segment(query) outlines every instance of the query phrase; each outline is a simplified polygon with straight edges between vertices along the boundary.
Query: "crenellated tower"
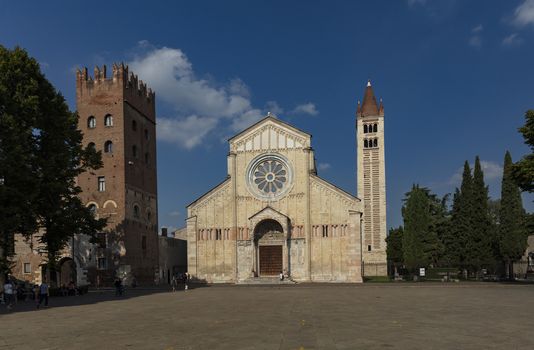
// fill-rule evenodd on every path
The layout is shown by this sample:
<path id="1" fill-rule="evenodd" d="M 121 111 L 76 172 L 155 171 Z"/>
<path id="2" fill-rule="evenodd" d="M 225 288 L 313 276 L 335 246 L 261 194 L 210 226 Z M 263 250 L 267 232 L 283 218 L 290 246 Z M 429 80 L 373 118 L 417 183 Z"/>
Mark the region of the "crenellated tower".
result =
<path id="1" fill-rule="evenodd" d="M 385 172 L 384 108 L 381 100 L 377 103 L 370 80 L 368 81 L 364 95 L 363 102 L 358 101 L 356 116 L 357 162 L 357 195 L 363 202 L 362 249 L 362 258 L 364 266 L 364 276 L 387 276 L 386 236 L 387 238 Z"/>
<path id="2" fill-rule="evenodd" d="M 109 284 L 117 276 L 136 279 L 140 283 L 152 283 L 158 266 L 156 135 L 155 93 L 123 64 L 112 65 L 112 74 L 108 78 L 106 66 L 95 67 L 93 76 L 89 76 L 87 68 L 76 71 L 76 81 L 77 111 L 79 115 L 79 128 L 83 133 L 83 144 L 102 152 L 103 167 L 80 175 L 77 181 L 83 191 L 80 196 L 84 204 L 91 208 L 98 217 L 108 217 L 108 227 L 101 236 L 100 243 L 89 249 L 85 261 L 89 281 L 93 284 Z"/>

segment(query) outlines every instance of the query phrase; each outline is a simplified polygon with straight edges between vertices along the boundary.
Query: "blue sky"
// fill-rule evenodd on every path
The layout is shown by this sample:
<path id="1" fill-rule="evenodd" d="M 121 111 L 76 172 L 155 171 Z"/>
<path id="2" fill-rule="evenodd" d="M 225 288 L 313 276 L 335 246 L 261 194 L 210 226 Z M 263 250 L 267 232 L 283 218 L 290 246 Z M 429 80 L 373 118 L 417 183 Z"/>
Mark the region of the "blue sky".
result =
<path id="1" fill-rule="evenodd" d="M 534 0 L 489 1 L 485 0 L 295 1 L 187 1 L 174 2 L 120 1 L 63 2 L 19 1 L 0 0 L 0 44 L 11 48 L 19 44 L 40 62 L 45 74 L 64 95 L 74 110 L 76 67 L 126 62 L 156 91 L 158 124 L 159 226 L 182 227 L 186 216 L 185 206 L 226 177 L 227 138 L 270 111 L 279 117 L 312 134 L 320 176 L 355 194 L 355 150 L 354 117 L 357 100 L 362 98 L 367 78 L 371 79 L 377 96 L 384 99 L 386 119 L 386 158 L 388 209 L 388 227 L 402 223 L 400 211 L 403 195 L 416 182 L 441 195 L 453 191 L 459 180 L 459 170 L 466 159 L 473 163 L 476 154 L 482 158 L 492 198 L 498 198 L 504 153 L 510 149 L 514 160 L 529 152 L 517 130 L 523 123 L 524 112 L 534 106 Z M 534 210 L 531 197 L 525 197 L 524 204 L 529 211 Z"/>

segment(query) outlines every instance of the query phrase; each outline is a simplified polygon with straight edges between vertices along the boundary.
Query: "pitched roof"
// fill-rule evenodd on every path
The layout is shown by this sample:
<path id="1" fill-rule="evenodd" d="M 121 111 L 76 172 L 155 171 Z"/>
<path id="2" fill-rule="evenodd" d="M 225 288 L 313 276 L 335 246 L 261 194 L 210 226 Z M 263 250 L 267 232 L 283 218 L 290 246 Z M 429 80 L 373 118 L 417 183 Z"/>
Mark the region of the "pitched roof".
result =
<path id="1" fill-rule="evenodd" d="M 274 115 L 270 113 L 269 114 L 257 122 L 238 133 L 232 137 L 227 140 L 230 141 L 235 139 L 261 124 L 269 120 L 282 125 L 304 136 L 308 136 L 311 137 L 311 134 L 308 133 L 300 129 L 299 129 L 292 125 L 279 119 Z"/>
<path id="2" fill-rule="evenodd" d="M 369 116 L 377 116 L 381 115 L 380 113 L 381 111 L 383 115 L 383 110 L 382 101 L 380 104 L 380 111 L 375 97 L 370 80 L 369 80 L 366 87 L 362 104 L 358 106 L 358 111 L 357 109 L 358 116 L 362 117 Z"/>

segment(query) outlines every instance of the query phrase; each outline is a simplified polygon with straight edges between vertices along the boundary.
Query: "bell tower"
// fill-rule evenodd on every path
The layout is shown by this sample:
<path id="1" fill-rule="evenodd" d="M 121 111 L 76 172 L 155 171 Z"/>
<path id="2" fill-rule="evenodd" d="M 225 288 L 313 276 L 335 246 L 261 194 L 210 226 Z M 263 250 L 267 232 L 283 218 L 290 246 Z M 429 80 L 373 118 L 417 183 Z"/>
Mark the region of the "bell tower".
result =
<path id="1" fill-rule="evenodd" d="M 384 116 L 384 108 L 381 99 L 378 105 L 377 103 L 370 80 L 368 80 L 362 103 L 358 102 L 356 117 L 357 163 L 357 194 L 363 203 L 362 244 L 363 276 L 383 276 L 387 275 L 386 238 L 387 234 L 386 209 L 385 163 Z"/>

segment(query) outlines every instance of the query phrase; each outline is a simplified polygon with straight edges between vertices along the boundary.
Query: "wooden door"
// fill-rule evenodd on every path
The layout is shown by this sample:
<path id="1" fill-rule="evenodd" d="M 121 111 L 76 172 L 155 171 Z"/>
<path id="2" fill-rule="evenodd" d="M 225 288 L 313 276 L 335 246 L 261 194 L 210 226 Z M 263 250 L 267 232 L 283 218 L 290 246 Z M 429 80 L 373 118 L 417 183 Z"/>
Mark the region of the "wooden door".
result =
<path id="1" fill-rule="evenodd" d="M 265 245 L 265 246 L 259 246 L 260 276 L 278 276 L 283 269 L 282 256 L 282 245 Z"/>

